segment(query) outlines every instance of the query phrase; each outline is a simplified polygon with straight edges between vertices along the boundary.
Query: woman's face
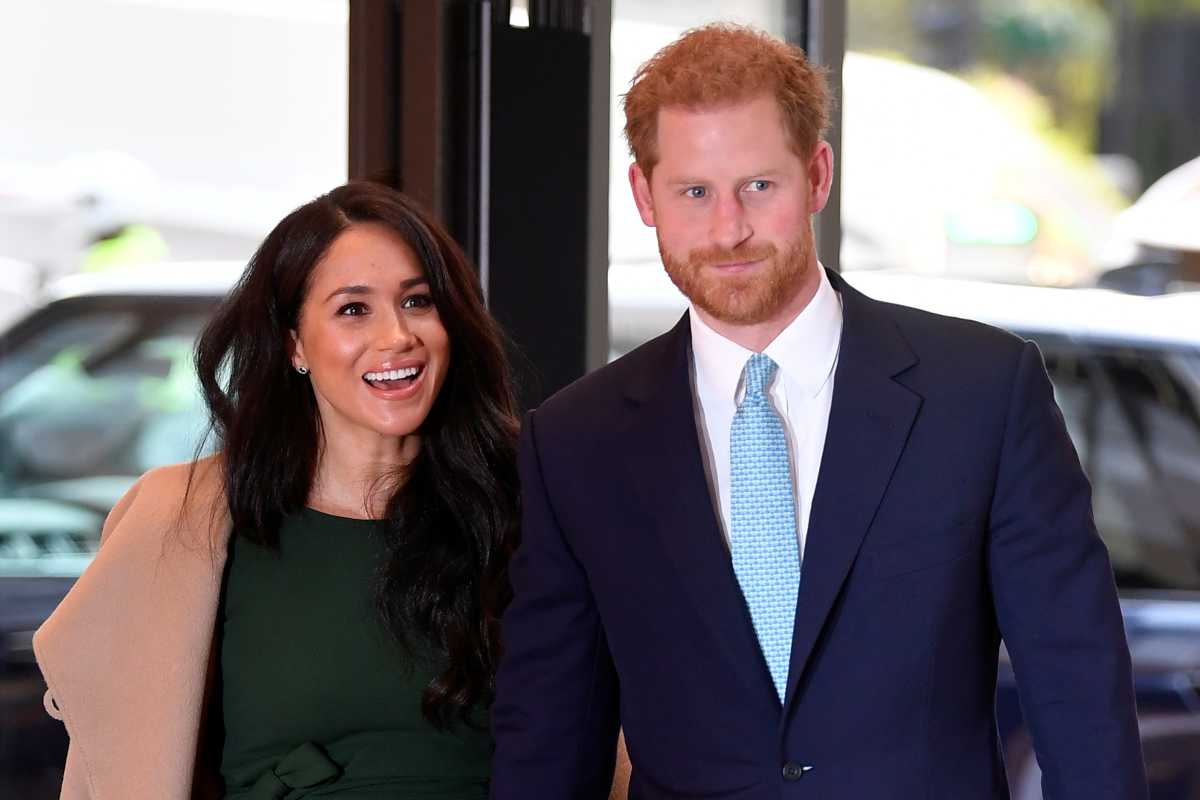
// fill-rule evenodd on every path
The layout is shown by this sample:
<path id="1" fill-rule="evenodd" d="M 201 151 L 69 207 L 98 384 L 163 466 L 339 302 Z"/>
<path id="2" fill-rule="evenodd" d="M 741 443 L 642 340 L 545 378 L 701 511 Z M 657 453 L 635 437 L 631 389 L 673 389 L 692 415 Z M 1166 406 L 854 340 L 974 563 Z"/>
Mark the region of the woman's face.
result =
<path id="1" fill-rule="evenodd" d="M 293 331 L 293 367 L 308 368 L 326 440 L 372 448 L 383 438 L 403 437 L 417 432 L 429 413 L 447 374 L 451 343 L 431 297 L 424 268 L 408 245 L 391 229 L 379 223 L 354 224 L 337 237 L 322 260 L 315 267 L 299 316 L 298 330 Z"/>

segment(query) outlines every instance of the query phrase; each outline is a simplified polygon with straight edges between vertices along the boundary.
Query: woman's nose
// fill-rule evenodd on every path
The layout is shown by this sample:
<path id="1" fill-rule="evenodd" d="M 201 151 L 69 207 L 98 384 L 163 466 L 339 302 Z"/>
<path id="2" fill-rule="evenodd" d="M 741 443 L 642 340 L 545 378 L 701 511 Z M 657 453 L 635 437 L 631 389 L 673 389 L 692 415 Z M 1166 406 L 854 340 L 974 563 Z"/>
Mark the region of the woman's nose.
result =
<path id="1" fill-rule="evenodd" d="M 395 314 L 389 320 L 381 333 L 380 342 L 380 350 L 404 350 L 411 349 L 417 343 L 417 338 L 411 330 L 402 314 Z"/>

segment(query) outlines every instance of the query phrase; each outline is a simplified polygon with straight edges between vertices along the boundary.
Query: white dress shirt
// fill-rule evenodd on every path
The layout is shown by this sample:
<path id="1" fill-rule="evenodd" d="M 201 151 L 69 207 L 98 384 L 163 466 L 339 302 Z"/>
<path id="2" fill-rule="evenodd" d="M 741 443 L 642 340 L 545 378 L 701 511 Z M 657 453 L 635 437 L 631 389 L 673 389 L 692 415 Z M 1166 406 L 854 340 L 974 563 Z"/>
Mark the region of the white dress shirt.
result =
<path id="1" fill-rule="evenodd" d="M 779 366 L 769 390 L 769 399 L 781 418 L 790 444 L 793 485 L 800 552 L 803 556 L 809 516 L 826 436 L 843 321 L 841 301 L 820 265 L 820 285 L 809 305 L 762 351 Z M 692 384 L 698 432 L 712 496 L 717 499 L 718 513 L 725 539 L 729 542 L 731 494 L 730 435 L 732 422 L 744 391 L 741 380 L 743 368 L 753 352 L 721 336 L 701 319 L 693 307 L 689 315 L 692 341 Z"/>

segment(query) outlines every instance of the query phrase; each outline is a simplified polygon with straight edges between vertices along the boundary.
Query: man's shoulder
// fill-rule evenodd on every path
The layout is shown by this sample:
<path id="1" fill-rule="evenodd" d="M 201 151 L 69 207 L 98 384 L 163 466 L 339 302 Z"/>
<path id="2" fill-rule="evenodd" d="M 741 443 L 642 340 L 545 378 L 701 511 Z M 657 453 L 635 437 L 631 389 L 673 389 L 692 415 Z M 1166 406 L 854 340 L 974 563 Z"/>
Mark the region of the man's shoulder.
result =
<path id="1" fill-rule="evenodd" d="M 1017 358 L 1027 342 L 1021 337 L 998 327 L 974 320 L 936 313 L 913 307 L 862 296 L 877 314 L 891 321 L 896 330 L 920 358 L 924 356 L 959 356 L 977 359 Z"/>
<path id="2" fill-rule="evenodd" d="M 549 423 L 564 420 L 580 420 L 592 427 L 623 407 L 630 396 L 637 394 L 652 376 L 659 376 L 672 362 L 672 356 L 680 345 L 678 337 L 682 335 L 678 327 L 650 340 L 626 354 L 578 379 L 546 399 L 536 410 L 539 421 Z"/>

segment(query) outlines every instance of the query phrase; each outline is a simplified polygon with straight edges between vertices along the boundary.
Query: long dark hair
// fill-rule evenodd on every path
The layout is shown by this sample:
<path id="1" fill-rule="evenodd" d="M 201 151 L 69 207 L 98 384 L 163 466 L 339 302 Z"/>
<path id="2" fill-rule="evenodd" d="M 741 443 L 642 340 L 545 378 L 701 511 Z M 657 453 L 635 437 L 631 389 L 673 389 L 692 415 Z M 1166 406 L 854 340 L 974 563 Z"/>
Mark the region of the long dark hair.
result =
<path id="1" fill-rule="evenodd" d="M 452 346 L 446 379 L 421 430 L 421 451 L 399 476 L 387 509 L 387 557 L 377 589 L 377 606 L 385 625 L 412 656 L 432 645 L 448 664 L 426 687 L 422 700 L 423 715 L 441 729 L 460 719 L 471 722 L 473 708 L 490 703 L 500 649 L 499 615 L 511 597 L 506 566 L 518 532 L 518 482 L 515 463 L 517 417 L 503 334 L 485 308 L 478 279 L 466 256 L 443 229 L 404 195 L 377 183 L 348 183 L 300 207 L 283 219 L 261 244 L 237 285 L 200 336 L 195 362 L 222 456 L 225 492 L 235 535 L 276 549 L 282 518 L 306 506 L 317 463 L 322 428 L 311 383 L 292 368 L 289 343 L 315 267 L 338 236 L 355 223 L 385 224 L 403 238 L 423 265 L 433 299 Z"/>

